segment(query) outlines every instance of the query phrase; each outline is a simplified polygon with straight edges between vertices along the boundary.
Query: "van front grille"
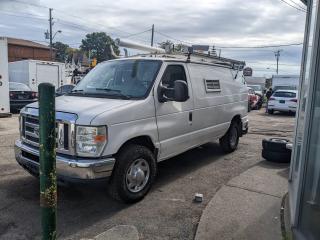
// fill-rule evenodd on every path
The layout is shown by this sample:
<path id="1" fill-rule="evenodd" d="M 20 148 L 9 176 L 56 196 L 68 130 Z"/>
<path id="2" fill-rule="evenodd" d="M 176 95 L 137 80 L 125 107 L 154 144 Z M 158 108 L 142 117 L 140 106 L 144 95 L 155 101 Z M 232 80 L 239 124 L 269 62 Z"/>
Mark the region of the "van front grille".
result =
<path id="1" fill-rule="evenodd" d="M 22 141 L 38 148 L 39 146 L 39 138 L 40 134 L 39 130 L 39 121 L 38 116 L 28 115 L 22 115 L 21 118 L 22 123 L 21 128 L 21 133 Z M 69 132 L 70 134 L 70 124 L 60 121 L 56 121 L 56 147 L 58 152 L 68 153 L 70 149 L 70 145 L 69 141 L 70 137 Z"/>

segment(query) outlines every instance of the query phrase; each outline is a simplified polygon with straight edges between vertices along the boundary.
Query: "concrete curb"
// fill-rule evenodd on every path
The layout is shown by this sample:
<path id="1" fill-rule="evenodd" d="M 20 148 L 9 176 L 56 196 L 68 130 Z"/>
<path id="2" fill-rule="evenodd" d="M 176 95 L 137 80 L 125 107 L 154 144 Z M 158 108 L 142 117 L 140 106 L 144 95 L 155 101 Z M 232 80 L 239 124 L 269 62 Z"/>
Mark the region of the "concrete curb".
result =
<path id="1" fill-rule="evenodd" d="M 202 214 L 194 240 L 219 239 L 246 239 L 251 240 L 255 239 L 264 240 L 282 239 L 280 217 L 280 213 L 282 198 L 286 193 L 288 189 L 287 177 L 288 171 L 288 165 L 268 163 L 264 161 L 257 165 L 252 167 L 238 176 L 230 180 L 227 184 L 222 186 L 210 201 Z"/>

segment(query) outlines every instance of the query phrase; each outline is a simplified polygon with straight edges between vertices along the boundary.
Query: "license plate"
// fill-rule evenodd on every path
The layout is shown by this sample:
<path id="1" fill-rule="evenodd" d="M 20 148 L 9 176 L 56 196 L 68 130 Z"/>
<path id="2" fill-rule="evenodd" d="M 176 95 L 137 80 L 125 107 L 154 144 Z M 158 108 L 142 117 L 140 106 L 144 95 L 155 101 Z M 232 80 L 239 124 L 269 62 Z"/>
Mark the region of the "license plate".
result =
<path id="1" fill-rule="evenodd" d="M 284 104 L 285 102 L 285 100 L 279 100 L 279 104 L 280 103 Z"/>
<path id="2" fill-rule="evenodd" d="M 25 99 L 25 96 L 18 95 L 18 99 L 21 100 Z"/>

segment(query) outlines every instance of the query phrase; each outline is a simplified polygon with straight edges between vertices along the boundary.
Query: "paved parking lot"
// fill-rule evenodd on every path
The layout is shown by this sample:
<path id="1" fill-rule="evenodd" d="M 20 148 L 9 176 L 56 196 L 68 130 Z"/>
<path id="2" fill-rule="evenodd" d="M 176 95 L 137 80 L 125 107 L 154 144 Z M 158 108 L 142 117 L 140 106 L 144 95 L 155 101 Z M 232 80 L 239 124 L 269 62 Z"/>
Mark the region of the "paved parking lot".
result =
<path id="1" fill-rule="evenodd" d="M 156 183 L 149 194 L 141 202 L 131 205 L 121 204 L 112 200 L 106 193 L 106 186 L 79 185 L 70 187 L 58 187 L 58 239 L 77 239 L 93 237 L 117 225 L 132 225 L 136 227 L 141 239 L 193 239 L 202 211 L 220 186 L 252 166 L 264 160 L 261 157 L 261 139 L 268 137 L 275 136 L 292 138 L 294 123 L 294 115 L 266 115 L 263 110 L 250 112 L 250 131 L 245 137 L 241 138 L 238 150 L 230 155 L 223 154 L 217 143 L 211 143 L 190 151 L 159 164 L 159 172 Z M 16 115 L 11 118 L 0 118 L 0 239 L 39 239 L 40 233 L 39 182 L 27 173 L 15 162 L 13 147 L 14 141 L 19 137 L 18 130 L 18 119 Z M 193 197 L 196 192 L 204 194 L 204 201 L 200 203 L 193 203 Z"/>

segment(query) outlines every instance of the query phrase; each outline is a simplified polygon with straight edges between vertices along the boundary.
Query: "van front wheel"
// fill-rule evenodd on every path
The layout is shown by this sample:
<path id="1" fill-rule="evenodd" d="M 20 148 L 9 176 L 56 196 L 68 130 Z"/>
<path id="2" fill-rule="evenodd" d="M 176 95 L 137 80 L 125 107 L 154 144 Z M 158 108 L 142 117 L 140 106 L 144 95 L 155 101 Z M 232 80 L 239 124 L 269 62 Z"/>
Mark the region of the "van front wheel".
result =
<path id="1" fill-rule="evenodd" d="M 116 158 L 116 164 L 114 168 L 110 182 L 109 191 L 111 196 L 117 200 L 122 201 L 126 203 L 131 203 L 136 202 L 140 200 L 146 195 L 155 179 L 156 174 L 157 170 L 157 166 L 154 155 L 152 153 L 149 149 L 143 146 L 131 144 L 122 149 Z"/>
<path id="2" fill-rule="evenodd" d="M 227 132 L 223 137 L 219 139 L 220 146 L 221 146 L 224 152 L 229 153 L 230 153 L 236 150 L 239 142 L 239 125 L 237 122 L 233 121 L 230 126 Z"/>

